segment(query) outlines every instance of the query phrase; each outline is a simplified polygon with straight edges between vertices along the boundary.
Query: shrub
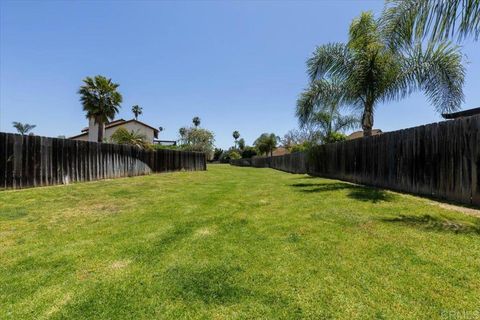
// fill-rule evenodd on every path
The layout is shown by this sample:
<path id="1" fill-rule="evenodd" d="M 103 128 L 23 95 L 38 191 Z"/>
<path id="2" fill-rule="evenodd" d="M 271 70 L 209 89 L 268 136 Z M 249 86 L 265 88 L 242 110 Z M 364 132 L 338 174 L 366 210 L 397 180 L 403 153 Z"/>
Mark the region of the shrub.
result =
<path id="1" fill-rule="evenodd" d="M 179 150 L 179 147 L 176 145 L 166 145 L 154 144 L 153 147 L 156 150 Z"/>
<path id="2" fill-rule="evenodd" d="M 220 159 L 219 159 L 221 163 L 229 163 L 231 159 L 232 160 L 240 159 L 241 157 L 239 153 L 237 151 L 233 150 L 227 150 L 229 151 L 224 151 L 220 157 Z"/>
<path id="3" fill-rule="evenodd" d="M 348 138 L 347 137 L 345 134 L 338 132 L 331 132 L 330 135 L 325 138 L 325 143 L 332 143 L 340 141 L 344 141 Z"/>
<path id="4" fill-rule="evenodd" d="M 219 161 L 220 158 L 224 151 L 223 149 L 219 148 L 215 148 L 214 151 L 214 155 L 212 160 L 215 161 Z"/>
<path id="5" fill-rule="evenodd" d="M 257 155 L 258 153 L 256 149 L 257 148 L 246 146 L 248 147 L 245 147 L 241 154 L 242 159 L 243 158 L 247 158 L 248 159 L 253 157 Z"/>

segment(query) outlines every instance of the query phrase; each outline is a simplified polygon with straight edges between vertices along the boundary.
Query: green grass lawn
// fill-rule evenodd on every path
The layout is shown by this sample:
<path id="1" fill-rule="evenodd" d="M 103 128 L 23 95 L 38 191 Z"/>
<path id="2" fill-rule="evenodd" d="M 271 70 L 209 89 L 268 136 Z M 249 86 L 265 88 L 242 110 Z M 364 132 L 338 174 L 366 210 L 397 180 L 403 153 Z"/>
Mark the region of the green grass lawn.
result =
<path id="1" fill-rule="evenodd" d="M 337 181 L 284 173 L 274 170 L 211 165 L 206 172 L 183 172 L 43 188 L 0 192 L 0 319 L 163 319 L 201 318 L 206 319 L 357 319 L 403 319 L 436 318 L 453 319 L 465 315 L 472 319 L 480 315 L 480 219 L 443 208 L 431 200 L 357 186 Z"/>

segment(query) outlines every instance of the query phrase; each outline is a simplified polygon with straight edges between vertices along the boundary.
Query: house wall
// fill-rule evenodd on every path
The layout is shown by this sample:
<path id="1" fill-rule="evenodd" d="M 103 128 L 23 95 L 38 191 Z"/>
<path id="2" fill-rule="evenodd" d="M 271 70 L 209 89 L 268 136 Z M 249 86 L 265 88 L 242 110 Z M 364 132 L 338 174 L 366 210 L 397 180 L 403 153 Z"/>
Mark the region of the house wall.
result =
<path id="1" fill-rule="evenodd" d="M 115 126 L 111 128 L 107 128 L 105 132 L 105 136 L 104 137 L 109 141 L 114 132 L 120 128 L 124 128 L 129 131 L 134 131 L 146 136 L 147 140 L 148 141 L 153 143 L 154 136 L 154 132 L 153 130 L 138 123 L 134 122 L 129 122 L 127 123 Z"/>

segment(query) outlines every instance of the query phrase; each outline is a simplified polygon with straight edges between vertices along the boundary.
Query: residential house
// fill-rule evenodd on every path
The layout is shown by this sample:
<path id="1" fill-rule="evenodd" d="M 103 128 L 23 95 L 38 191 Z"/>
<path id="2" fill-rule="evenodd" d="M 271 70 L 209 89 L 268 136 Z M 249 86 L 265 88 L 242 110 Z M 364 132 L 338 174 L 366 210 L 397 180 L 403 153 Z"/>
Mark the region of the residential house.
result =
<path id="1" fill-rule="evenodd" d="M 124 128 L 129 131 L 134 131 L 139 133 L 145 136 L 149 142 L 154 143 L 158 136 L 159 130 L 140 121 L 133 119 L 129 120 L 119 119 L 108 123 L 105 126 L 104 139 L 108 141 L 114 132 L 120 128 Z M 89 127 L 83 129 L 81 134 L 69 138 L 69 139 L 86 141 L 90 141 L 97 142 L 99 126 L 92 117 L 89 121 Z"/>

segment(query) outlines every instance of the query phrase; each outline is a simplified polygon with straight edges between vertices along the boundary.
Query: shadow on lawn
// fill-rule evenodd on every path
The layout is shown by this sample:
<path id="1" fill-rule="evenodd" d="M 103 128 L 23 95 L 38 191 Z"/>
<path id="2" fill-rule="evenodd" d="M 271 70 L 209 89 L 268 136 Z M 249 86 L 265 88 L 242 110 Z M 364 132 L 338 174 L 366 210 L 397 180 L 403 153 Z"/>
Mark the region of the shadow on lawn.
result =
<path id="1" fill-rule="evenodd" d="M 169 294 L 173 298 L 183 300 L 188 303 L 193 303 L 200 301 L 206 304 L 226 305 L 233 304 L 238 304 L 244 301 L 253 300 L 266 306 L 270 307 L 274 306 L 284 310 L 290 310 L 287 318 L 301 318 L 301 309 L 295 302 L 288 299 L 280 293 L 273 293 L 262 291 L 261 286 L 245 287 L 241 285 L 241 281 L 244 270 L 239 267 L 224 264 L 222 265 L 201 265 L 177 266 L 167 269 L 164 275 Z"/>
<path id="2" fill-rule="evenodd" d="M 381 189 L 359 186 L 347 183 L 338 182 L 334 183 L 325 182 L 321 183 L 297 183 L 290 185 L 293 187 L 298 189 L 298 191 L 306 193 L 315 193 L 328 192 L 340 190 L 349 190 L 347 196 L 355 200 L 376 203 L 384 201 L 391 201 L 394 199 L 394 195 L 387 192 Z"/>
<path id="3" fill-rule="evenodd" d="M 444 219 L 426 214 L 421 216 L 417 216 L 399 215 L 398 217 L 381 219 L 381 221 L 389 223 L 401 224 L 411 226 L 420 229 L 424 230 L 446 232 L 450 232 L 458 234 L 480 234 L 480 219 L 477 219 L 476 224 L 469 224 L 465 222 Z"/>

